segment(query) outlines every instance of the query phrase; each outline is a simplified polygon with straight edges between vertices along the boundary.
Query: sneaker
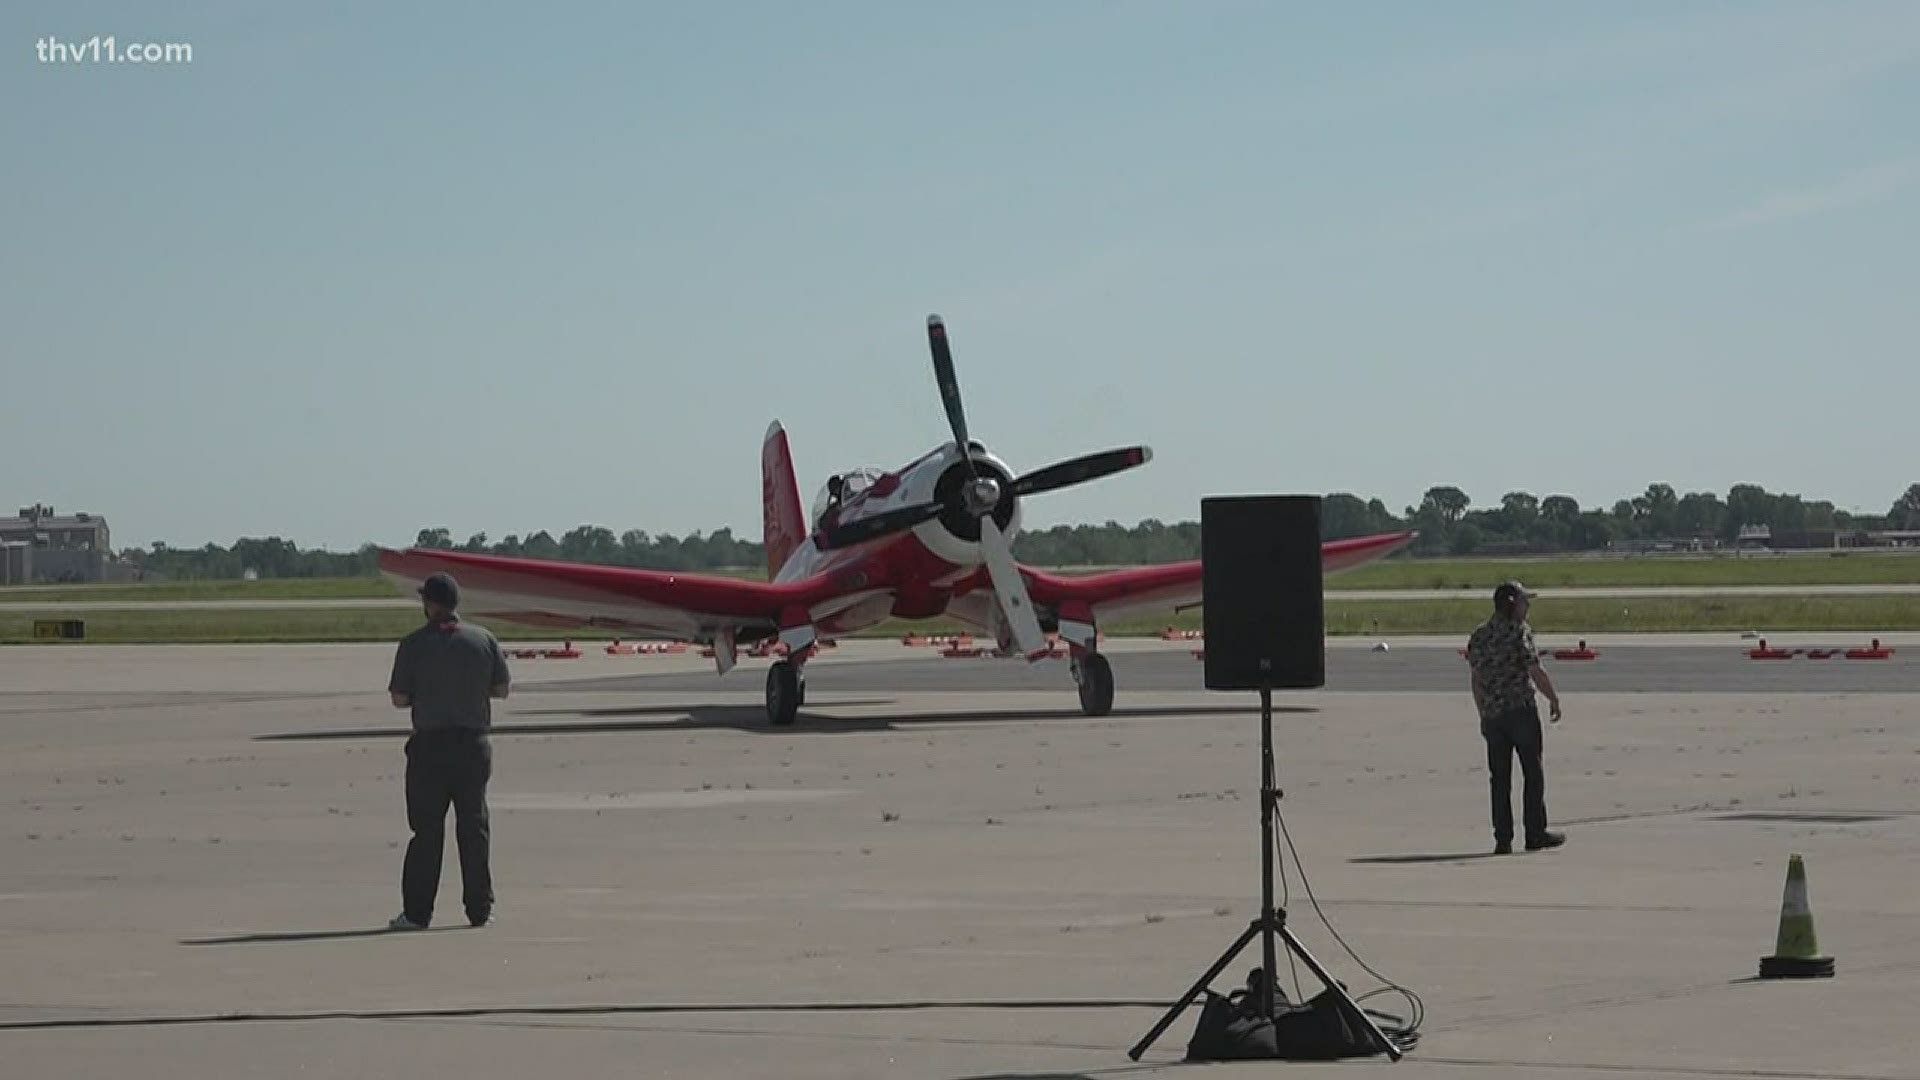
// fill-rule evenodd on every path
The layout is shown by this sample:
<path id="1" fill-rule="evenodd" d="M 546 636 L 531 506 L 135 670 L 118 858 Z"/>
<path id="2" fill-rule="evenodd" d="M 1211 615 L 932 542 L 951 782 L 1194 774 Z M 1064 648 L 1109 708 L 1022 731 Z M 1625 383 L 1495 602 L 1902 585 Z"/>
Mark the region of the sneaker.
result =
<path id="1" fill-rule="evenodd" d="M 424 925 L 413 921 L 403 913 L 394 917 L 388 924 L 388 930 L 403 931 L 424 930 L 428 928 Z"/>
<path id="2" fill-rule="evenodd" d="M 1554 848 L 1562 845 L 1567 841 L 1564 833 L 1547 832 L 1538 837 L 1529 839 L 1526 844 L 1526 850 L 1533 851 Z"/>
<path id="3" fill-rule="evenodd" d="M 1501 840 L 1496 842 L 1494 850 L 1494 855 L 1510 855 L 1513 850 L 1511 840 Z"/>
<path id="4" fill-rule="evenodd" d="M 471 927 L 478 928 L 489 926 L 493 923 L 493 917 L 490 911 L 485 911 L 476 913 L 469 913 L 469 922 Z"/>

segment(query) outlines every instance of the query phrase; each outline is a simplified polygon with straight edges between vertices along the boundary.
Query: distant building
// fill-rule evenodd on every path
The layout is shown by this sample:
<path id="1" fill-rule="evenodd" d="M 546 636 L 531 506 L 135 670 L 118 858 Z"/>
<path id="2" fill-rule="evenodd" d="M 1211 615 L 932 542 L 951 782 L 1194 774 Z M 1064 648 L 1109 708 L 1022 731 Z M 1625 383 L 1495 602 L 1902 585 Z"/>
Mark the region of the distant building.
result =
<path id="1" fill-rule="evenodd" d="M 27 584 L 37 582 L 97 582 L 104 578 L 111 553 L 109 526 L 103 517 L 85 513 L 64 517 L 57 515 L 53 507 L 37 505 L 21 508 L 17 517 L 0 518 L 0 584 Z"/>
<path id="2" fill-rule="evenodd" d="M 1774 530 L 1769 540 L 1769 547 L 1775 550 L 1802 550 L 1838 548 L 1842 546 L 1842 534 L 1833 529 L 1812 529 L 1808 530 Z"/>
<path id="3" fill-rule="evenodd" d="M 1668 537 L 1618 539 L 1607 542 L 1609 552 L 1628 554 L 1818 551 L 1841 551 L 1856 549 L 1920 548 L 1920 530 L 1876 530 L 1825 528 L 1791 530 L 1775 529 L 1765 525 L 1750 525 L 1739 528 L 1736 539 L 1726 540 L 1708 536 L 1686 538 Z"/>
<path id="4" fill-rule="evenodd" d="M 1522 540 L 1505 540 L 1483 541 L 1474 548 L 1472 553 L 1476 556 L 1499 557 L 1514 557 L 1555 553 L 1558 549 L 1549 543 L 1542 541 L 1520 539 Z"/>
<path id="5" fill-rule="evenodd" d="M 1705 553 L 1720 551 L 1725 545 L 1720 539 L 1710 536 L 1694 536 L 1690 537 L 1662 537 L 1609 540 L 1606 548 L 1611 551 L 1632 554 Z"/>
<path id="6" fill-rule="evenodd" d="M 29 544 L 11 541 L 0 541 L 0 586 L 26 583 L 31 580 L 31 557 L 32 549 Z"/>

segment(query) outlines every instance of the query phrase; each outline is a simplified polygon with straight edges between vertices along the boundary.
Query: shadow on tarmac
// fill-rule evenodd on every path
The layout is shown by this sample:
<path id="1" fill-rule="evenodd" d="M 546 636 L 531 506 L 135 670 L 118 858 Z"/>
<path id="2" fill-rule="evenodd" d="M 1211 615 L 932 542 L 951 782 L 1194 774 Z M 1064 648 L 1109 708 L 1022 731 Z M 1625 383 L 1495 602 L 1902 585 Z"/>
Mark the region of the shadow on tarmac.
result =
<path id="1" fill-rule="evenodd" d="M 1115 719 L 1171 719 L 1207 715 L 1257 715 L 1258 706 L 1115 707 L 1106 717 L 1086 717 L 1078 708 L 985 710 L 944 713 L 900 713 L 839 717 L 803 710 L 794 726 L 776 727 L 768 725 L 765 709 L 758 705 L 674 706 L 534 710 L 515 714 L 638 719 L 583 720 L 571 723 L 502 723 L 492 727 L 493 736 L 585 734 L 666 733 L 696 730 L 728 730 L 788 737 L 905 730 L 922 725 L 1048 721 L 1099 721 Z M 255 741 L 319 741 L 405 738 L 412 734 L 409 728 L 364 728 L 266 734 L 255 736 Z M 1309 714 L 1319 711 L 1311 706 L 1275 706 L 1274 713 Z M 824 707 L 850 707 L 894 703 L 889 701 L 819 703 Z"/>

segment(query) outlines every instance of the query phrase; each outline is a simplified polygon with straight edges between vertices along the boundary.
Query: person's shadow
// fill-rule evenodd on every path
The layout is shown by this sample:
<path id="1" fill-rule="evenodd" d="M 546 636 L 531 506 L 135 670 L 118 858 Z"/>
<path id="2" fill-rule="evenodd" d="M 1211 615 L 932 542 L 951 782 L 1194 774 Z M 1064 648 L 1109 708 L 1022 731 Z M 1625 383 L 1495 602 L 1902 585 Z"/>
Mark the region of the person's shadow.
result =
<path id="1" fill-rule="evenodd" d="M 382 927 L 345 930 L 334 930 L 247 934 L 182 940 L 179 944 L 193 946 L 262 943 L 282 943 L 359 938 L 419 933 L 458 928 L 452 925 L 417 930 L 403 931 Z"/>
<path id="2" fill-rule="evenodd" d="M 1181 1062 L 1150 1063 L 1093 1070 L 1089 1072 L 1040 1072 L 1000 1073 L 962 1077 L 956 1080 L 1099 1080 L 1104 1077 L 1118 1077 L 1133 1073 L 1162 1071 Z"/>
<path id="3" fill-rule="evenodd" d="M 1482 851 L 1455 853 L 1428 853 L 1380 855 L 1356 857 L 1348 860 L 1351 864 L 1374 865 L 1416 864 L 1450 862 L 1498 857 L 1491 850 Z"/>

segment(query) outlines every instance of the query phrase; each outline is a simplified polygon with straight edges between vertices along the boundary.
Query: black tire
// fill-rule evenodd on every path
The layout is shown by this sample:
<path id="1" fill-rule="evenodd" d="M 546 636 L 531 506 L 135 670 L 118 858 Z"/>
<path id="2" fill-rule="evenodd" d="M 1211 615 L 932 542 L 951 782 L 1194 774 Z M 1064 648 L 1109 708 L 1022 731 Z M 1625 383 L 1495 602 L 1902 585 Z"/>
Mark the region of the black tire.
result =
<path id="1" fill-rule="evenodd" d="M 789 661 L 779 661 L 770 666 L 766 686 L 766 706 L 770 724 L 777 726 L 789 726 L 795 723 L 804 692 L 798 671 Z"/>
<path id="2" fill-rule="evenodd" d="M 1080 701 L 1084 714 L 1090 716 L 1105 716 L 1111 711 L 1114 695 L 1114 681 L 1110 663 L 1104 655 L 1097 653 L 1089 653 L 1079 659 L 1078 676 L 1078 688 Z"/>

